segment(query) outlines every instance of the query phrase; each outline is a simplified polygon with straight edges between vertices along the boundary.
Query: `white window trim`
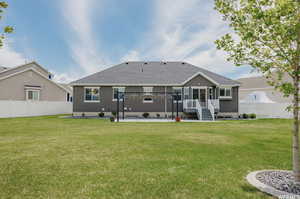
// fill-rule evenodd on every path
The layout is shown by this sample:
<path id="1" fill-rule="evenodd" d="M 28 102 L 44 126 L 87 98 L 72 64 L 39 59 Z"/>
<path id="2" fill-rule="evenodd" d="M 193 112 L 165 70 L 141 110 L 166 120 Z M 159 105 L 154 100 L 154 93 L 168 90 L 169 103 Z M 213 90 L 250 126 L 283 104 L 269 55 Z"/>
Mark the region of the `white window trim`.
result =
<path id="1" fill-rule="evenodd" d="M 101 98 L 100 93 L 100 88 L 102 87 L 84 87 L 84 102 L 87 103 L 99 103 L 100 101 L 100 96 Z M 86 100 L 86 89 L 96 89 L 94 88 L 98 88 L 99 92 L 99 100 Z"/>
<path id="2" fill-rule="evenodd" d="M 180 89 L 181 90 L 180 94 L 181 92 L 181 100 L 178 100 L 178 104 L 179 103 L 182 103 L 183 95 L 183 87 L 172 87 L 173 91 L 175 89 Z M 177 101 L 177 100 L 172 100 L 176 103 Z"/>
<path id="3" fill-rule="evenodd" d="M 232 87 L 220 87 L 219 90 L 219 99 L 232 99 Z M 225 95 L 226 93 L 226 89 L 230 89 L 230 96 L 222 96 L 220 95 L 221 91 L 221 89 L 225 89 Z"/>
<path id="4" fill-rule="evenodd" d="M 119 88 L 124 88 L 124 93 L 126 88 L 127 87 L 112 87 L 112 101 L 117 101 L 117 98 L 114 98 L 114 89 L 116 88 L 121 89 Z M 123 99 L 119 99 L 119 101 L 123 101 Z"/>
<path id="5" fill-rule="evenodd" d="M 143 89 L 143 95 L 146 96 L 153 96 L 153 92 L 152 94 L 153 90 L 153 87 L 148 86 L 144 86 Z M 145 88 L 151 88 L 151 94 L 149 94 L 145 93 Z"/>
<path id="6" fill-rule="evenodd" d="M 149 100 L 150 101 L 146 100 L 146 102 L 143 98 L 143 103 L 153 103 L 153 101 L 154 101 L 152 97 L 148 97 L 152 99 L 151 101 Z"/>
<path id="7" fill-rule="evenodd" d="M 36 89 L 26 89 L 26 100 L 29 101 L 40 101 L 40 90 Z M 30 91 L 34 91 L 38 93 L 38 99 L 37 100 L 29 99 L 28 98 L 28 92 Z"/>

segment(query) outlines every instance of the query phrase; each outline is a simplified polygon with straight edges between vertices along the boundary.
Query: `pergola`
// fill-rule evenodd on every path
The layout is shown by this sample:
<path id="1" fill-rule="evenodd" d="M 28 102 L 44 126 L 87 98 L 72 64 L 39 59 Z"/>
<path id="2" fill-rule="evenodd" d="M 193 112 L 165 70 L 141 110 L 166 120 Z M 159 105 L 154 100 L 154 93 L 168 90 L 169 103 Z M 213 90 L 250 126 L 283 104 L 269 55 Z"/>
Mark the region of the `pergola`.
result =
<path id="1" fill-rule="evenodd" d="M 126 104 L 125 97 L 127 95 L 142 95 L 146 94 L 157 95 L 171 96 L 172 106 L 172 119 L 174 119 L 174 98 L 176 101 L 176 117 L 180 116 L 179 115 L 178 111 L 179 107 L 179 92 L 125 92 L 121 92 L 117 91 L 117 97 L 116 118 L 118 123 L 120 119 L 120 103 L 122 103 L 122 118 L 124 121 L 125 117 L 125 102 Z"/>

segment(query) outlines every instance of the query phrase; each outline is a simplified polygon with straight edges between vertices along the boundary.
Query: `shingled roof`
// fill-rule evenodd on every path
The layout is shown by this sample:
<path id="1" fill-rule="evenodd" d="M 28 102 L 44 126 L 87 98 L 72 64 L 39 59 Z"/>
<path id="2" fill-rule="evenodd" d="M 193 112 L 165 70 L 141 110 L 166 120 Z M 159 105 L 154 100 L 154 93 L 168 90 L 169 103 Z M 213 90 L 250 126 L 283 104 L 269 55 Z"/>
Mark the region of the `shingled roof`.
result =
<path id="1" fill-rule="evenodd" d="M 239 85 L 239 82 L 230 79 L 196 66 L 190 64 L 185 62 L 125 62 L 107 69 L 88 76 L 73 82 L 72 81 L 72 85 L 139 85 L 183 85 L 187 81 L 199 74 L 219 85 Z"/>

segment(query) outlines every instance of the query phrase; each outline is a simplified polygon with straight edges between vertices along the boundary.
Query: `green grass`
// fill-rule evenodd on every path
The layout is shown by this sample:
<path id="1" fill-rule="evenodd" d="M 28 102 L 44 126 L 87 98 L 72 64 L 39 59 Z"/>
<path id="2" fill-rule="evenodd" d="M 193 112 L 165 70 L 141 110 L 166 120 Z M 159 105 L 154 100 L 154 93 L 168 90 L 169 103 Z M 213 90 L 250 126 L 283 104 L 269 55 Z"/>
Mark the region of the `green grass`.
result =
<path id="1" fill-rule="evenodd" d="M 0 119 L 0 198 L 109 198 L 148 199 L 169 198 L 173 199 L 198 198 L 222 198 L 226 199 L 259 198 L 270 198 L 249 185 L 244 178 L 249 171 L 264 169 L 291 169 L 291 153 L 290 140 L 291 120 L 230 121 L 210 123 L 112 123 L 108 121 L 93 119 L 63 119 L 52 116 L 46 117 L 7 119 Z"/>

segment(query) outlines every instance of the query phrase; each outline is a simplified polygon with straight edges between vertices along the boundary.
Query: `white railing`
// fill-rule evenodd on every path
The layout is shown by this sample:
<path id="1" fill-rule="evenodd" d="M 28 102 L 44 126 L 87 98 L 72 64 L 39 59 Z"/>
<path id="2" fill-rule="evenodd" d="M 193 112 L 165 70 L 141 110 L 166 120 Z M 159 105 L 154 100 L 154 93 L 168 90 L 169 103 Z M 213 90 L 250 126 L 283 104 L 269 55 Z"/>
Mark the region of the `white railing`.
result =
<path id="1" fill-rule="evenodd" d="M 213 100 L 210 100 L 209 98 L 208 103 L 208 108 L 211 114 L 213 120 L 215 120 L 214 114 L 215 112 L 215 108 L 213 104 Z"/>
<path id="2" fill-rule="evenodd" d="M 220 99 L 209 99 L 209 100 L 211 103 L 213 105 L 214 109 L 220 109 L 219 100 Z"/>
<path id="3" fill-rule="evenodd" d="M 201 119 L 202 121 L 202 108 L 199 102 L 199 100 L 186 99 L 188 100 L 184 100 L 183 103 L 183 108 L 186 109 L 195 109 L 197 113 L 197 115 L 200 121 Z"/>
<path id="4" fill-rule="evenodd" d="M 196 107 L 197 113 L 199 120 L 202 120 L 202 108 L 199 102 L 199 100 L 195 100 Z"/>
<path id="5" fill-rule="evenodd" d="M 199 101 L 197 100 L 188 99 L 184 100 L 183 104 L 183 108 L 186 109 L 192 109 L 196 108 L 196 101 Z"/>

